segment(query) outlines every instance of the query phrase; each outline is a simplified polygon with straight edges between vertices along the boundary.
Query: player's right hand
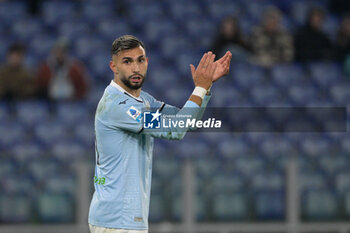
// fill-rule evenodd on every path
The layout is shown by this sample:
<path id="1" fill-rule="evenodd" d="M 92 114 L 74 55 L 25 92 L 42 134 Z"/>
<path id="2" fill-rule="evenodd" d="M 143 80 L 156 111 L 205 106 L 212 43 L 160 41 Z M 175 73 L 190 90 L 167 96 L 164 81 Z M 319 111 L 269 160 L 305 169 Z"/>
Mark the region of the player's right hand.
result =
<path id="1" fill-rule="evenodd" d="M 190 65 L 191 69 L 192 77 L 196 86 L 202 87 L 208 90 L 212 84 L 213 77 L 216 69 L 217 64 L 214 62 L 215 58 L 215 54 L 211 53 L 213 52 L 209 52 L 204 54 L 196 69 L 191 63 Z"/>

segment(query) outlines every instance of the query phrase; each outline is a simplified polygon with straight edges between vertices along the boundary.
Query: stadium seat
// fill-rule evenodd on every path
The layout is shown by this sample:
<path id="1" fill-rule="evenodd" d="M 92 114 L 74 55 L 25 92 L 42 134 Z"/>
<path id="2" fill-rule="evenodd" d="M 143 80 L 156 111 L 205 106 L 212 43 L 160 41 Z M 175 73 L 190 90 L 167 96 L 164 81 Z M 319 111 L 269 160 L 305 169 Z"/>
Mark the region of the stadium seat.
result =
<path id="1" fill-rule="evenodd" d="M 1 148 L 6 151 L 7 150 L 11 149 L 12 146 L 19 142 L 28 135 L 26 129 L 25 131 L 25 127 L 19 123 L 12 120 L 1 121 L 0 124 L 0 132 L 7 132 L 5 133 L 1 133 L 0 136 L 0 148 Z"/>
<path id="2" fill-rule="evenodd" d="M 152 193 L 150 203 L 149 221 L 152 222 L 159 222 L 164 220 L 165 214 L 165 209 L 164 211 L 166 204 L 165 206 L 163 195 L 162 195 L 159 193 L 154 193 L 152 190 Z"/>
<path id="3" fill-rule="evenodd" d="M 30 55 L 35 56 L 35 58 L 41 61 L 46 59 L 55 43 L 57 39 L 57 36 L 54 35 L 49 33 L 42 33 L 38 35 L 37 35 L 31 40 L 29 49 Z"/>
<path id="4" fill-rule="evenodd" d="M 233 76 L 237 85 L 241 88 L 245 90 L 249 89 L 255 86 L 261 85 L 265 80 L 265 75 L 263 70 L 259 67 L 251 65 L 243 64 L 237 64 L 233 67 L 232 72 Z"/>
<path id="5" fill-rule="evenodd" d="M 33 215 L 33 210 L 32 197 L 28 195 L 22 194 L 13 194 L 9 195 L 8 193 L 2 191 L 0 195 L 0 222 L 5 223 L 28 223 L 32 221 L 34 216 Z"/>
<path id="6" fill-rule="evenodd" d="M 304 80 L 305 76 L 303 68 L 301 66 L 289 64 L 278 64 L 280 65 L 276 65 L 271 68 L 271 74 L 273 82 L 278 86 L 284 88 L 289 88 L 291 84 L 292 85 L 296 84 Z"/>
<path id="7" fill-rule="evenodd" d="M 255 214 L 257 220 L 279 221 L 284 220 L 286 213 L 285 206 L 285 192 L 281 190 L 263 190 L 265 191 L 260 191 L 254 194 Z"/>
<path id="8" fill-rule="evenodd" d="M 95 134 L 94 128 L 94 124 L 93 120 L 90 120 L 86 121 L 82 121 L 75 125 L 74 133 L 74 137 L 84 144 L 84 147 L 89 148 L 93 147 L 94 146 Z"/>
<path id="9" fill-rule="evenodd" d="M 323 62 L 319 63 L 312 63 L 309 67 L 312 79 L 316 82 L 316 84 L 323 88 L 329 88 L 330 84 L 336 83 L 342 80 L 342 72 L 341 68 L 339 64 L 331 63 L 326 63 Z"/>
<path id="10" fill-rule="evenodd" d="M 262 85 L 253 87 L 250 91 L 250 95 L 254 102 L 257 106 L 263 106 L 263 107 L 274 101 L 276 99 L 282 99 L 283 94 L 279 92 L 278 88 L 275 87 L 269 84 L 270 85 Z"/>
<path id="11" fill-rule="evenodd" d="M 322 169 L 324 169 L 327 173 L 327 174 L 331 176 L 340 171 L 349 168 L 349 159 L 346 157 L 342 155 L 338 154 L 335 155 L 331 154 L 327 154 L 329 155 L 325 155 L 320 158 L 319 157 L 319 162 Z"/>
<path id="12" fill-rule="evenodd" d="M 302 141 L 301 144 L 301 148 L 304 153 L 309 156 L 314 157 L 320 156 L 320 155 L 328 153 L 327 151 L 328 151 L 330 144 L 330 142 L 325 138 L 319 137 L 315 137 L 313 138 L 308 138 Z"/>
<path id="13" fill-rule="evenodd" d="M 56 107 L 56 117 L 68 126 L 72 126 L 84 120 L 88 120 L 94 115 L 90 114 L 89 115 L 89 110 L 86 102 L 59 102 Z"/>
<path id="14" fill-rule="evenodd" d="M 27 127 L 30 128 L 36 127 L 38 123 L 46 122 L 49 118 L 49 114 L 48 103 L 40 101 L 25 101 L 23 102 L 18 102 L 15 107 L 16 111 L 17 120 Z"/>
<path id="15" fill-rule="evenodd" d="M 350 87 L 348 83 L 345 83 L 340 82 L 336 83 L 330 87 L 330 94 L 333 99 L 335 105 L 342 106 L 349 103 L 350 95 Z"/>
<path id="16" fill-rule="evenodd" d="M 55 142 L 51 149 L 50 147 L 50 152 L 54 157 L 55 158 L 64 163 L 70 163 L 74 161 L 76 161 L 87 156 L 88 155 L 87 150 L 83 145 L 75 140 L 72 140 L 62 139 L 60 140 Z"/>
<path id="17" fill-rule="evenodd" d="M 108 45 L 109 44 L 111 44 L 115 39 L 116 38 L 125 34 L 132 34 L 132 30 L 129 22 L 122 18 L 117 17 L 113 17 L 111 18 L 107 18 L 99 19 L 98 23 L 97 24 L 97 29 L 99 33 L 99 35 L 105 39 L 105 41 L 109 41 Z"/>
<path id="18" fill-rule="evenodd" d="M 249 200 L 247 194 L 241 191 L 239 192 L 233 192 L 219 193 L 213 197 L 213 216 L 215 220 L 224 221 L 240 221 L 249 219 Z"/>
<path id="19" fill-rule="evenodd" d="M 42 13 L 42 18 L 46 25 L 50 26 L 54 26 L 60 23 L 61 20 L 65 18 L 72 18 L 76 12 L 75 11 L 75 6 L 73 2 L 69 1 L 46 1 L 44 2 L 43 2 L 41 11 Z"/>
<path id="20" fill-rule="evenodd" d="M 48 122 L 43 122 L 37 126 L 34 130 L 34 134 L 37 140 L 44 145 L 48 147 L 52 147 L 57 141 L 61 139 L 68 138 L 69 134 L 67 127 L 61 120 L 57 119 L 56 120 L 46 121 Z"/>
<path id="21" fill-rule="evenodd" d="M 325 189 L 328 185 L 323 174 L 319 172 L 310 171 L 309 169 L 305 171 L 301 171 L 299 174 L 299 183 L 300 191 L 302 192 L 308 189 Z"/>
<path id="22" fill-rule="evenodd" d="M 22 141 L 17 143 L 13 145 L 11 149 L 11 153 L 12 153 L 17 162 L 24 164 L 25 164 L 34 159 L 40 158 L 40 157 L 43 153 L 43 148 L 34 140 L 30 140 L 26 141 Z"/>
<path id="23" fill-rule="evenodd" d="M 248 153 L 249 155 L 249 148 L 245 140 L 239 139 L 233 140 L 229 138 L 228 139 L 223 141 L 218 145 L 218 149 L 223 158 L 227 158 L 229 159 L 247 155 Z"/>
<path id="24" fill-rule="evenodd" d="M 309 189 L 305 191 L 302 195 L 302 215 L 305 220 L 321 221 L 324 220 L 334 220 L 338 216 L 339 210 L 338 212 L 339 207 L 337 202 L 337 198 L 334 192 L 327 189 L 313 189 L 309 188 Z"/>
<path id="25" fill-rule="evenodd" d="M 14 21 L 22 18 L 26 16 L 27 11 L 26 6 L 23 2 L 17 1 L 3 1 L 1 2 L 0 3 L 0 19 L 3 24 L 6 24 L 11 25 Z"/>
<path id="26" fill-rule="evenodd" d="M 90 22 L 91 23 L 93 23 L 103 18 L 108 18 L 113 17 L 114 13 L 113 8 L 114 7 L 110 5 L 112 4 L 103 4 L 95 2 L 89 2 L 82 4 L 82 18 Z"/>
<path id="27" fill-rule="evenodd" d="M 269 171 L 259 172 L 252 175 L 251 188 L 252 186 L 253 191 L 280 191 L 284 189 L 285 179 L 285 177 L 282 172 L 275 170 L 273 171 Z"/>
<path id="28" fill-rule="evenodd" d="M 58 171 L 61 165 L 58 161 L 52 158 L 46 158 L 40 157 L 42 158 L 33 159 L 27 164 L 27 168 L 26 169 L 30 175 L 31 176 L 35 179 L 35 182 L 42 184 L 43 184 L 47 177 L 49 177 L 55 174 L 58 174 Z"/>
<path id="29" fill-rule="evenodd" d="M 73 19 L 66 19 L 62 20 L 58 27 L 58 32 L 61 37 L 67 38 L 67 40 L 72 41 L 74 41 L 77 37 L 83 35 L 81 34 L 85 34 L 85 35 L 91 31 L 91 27 L 90 27 L 89 23 L 81 19 L 77 19 L 75 18 Z"/>
<path id="30" fill-rule="evenodd" d="M 9 120 L 10 115 L 9 110 L 8 104 L 4 101 L 1 101 L 0 104 L 0 121 L 4 121 Z"/>
<path id="31" fill-rule="evenodd" d="M 214 19 L 216 23 L 220 23 L 220 21 L 224 18 L 228 16 L 237 15 L 239 14 L 241 10 L 241 6 L 234 1 L 215 1 L 206 0 L 208 1 L 204 1 L 207 9 L 212 19 Z"/>
<path id="32" fill-rule="evenodd" d="M 75 209 L 74 205 L 75 203 L 73 197 L 69 195 L 65 194 L 58 193 L 42 192 L 37 197 L 37 204 L 36 204 L 38 212 L 39 221 L 47 223 L 73 223 L 75 216 Z"/>
<path id="33" fill-rule="evenodd" d="M 42 22 L 39 20 L 33 18 L 27 17 L 21 17 L 21 19 L 15 22 L 12 27 L 12 32 L 17 38 L 21 40 L 26 41 L 32 38 L 33 36 L 38 34 L 42 32 L 43 28 Z"/>
<path id="34" fill-rule="evenodd" d="M 335 186 L 337 193 L 342 195 L 347 192 L 350 191 L 350 171 L 349 173 L 348 169 L 344 169 L 344 170 L 337 171 L 339 172 L 335 175 Z"/>

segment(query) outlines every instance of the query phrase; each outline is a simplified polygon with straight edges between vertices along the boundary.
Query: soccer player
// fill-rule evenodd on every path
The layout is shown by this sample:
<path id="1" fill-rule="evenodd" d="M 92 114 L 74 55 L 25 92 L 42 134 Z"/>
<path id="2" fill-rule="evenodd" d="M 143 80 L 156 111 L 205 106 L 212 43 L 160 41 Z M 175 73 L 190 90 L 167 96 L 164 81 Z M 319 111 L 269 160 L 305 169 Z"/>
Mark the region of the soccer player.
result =
<path id="1" fill-rule="evenodd" d="M 229 73 L 229 66 L 232 55 L 229 51 L 220 59 L 215 62 L 215 56 L 211 51 L 204 54 L 197 68 L 190 64 L 195 87 L 194 91 L 181 110 L 160 102 L 147 93 L 140 90 L 145 79 L 148 65 L 144 44 L 134 36 L 126 35 L 115 40 L 112 45 L 112 59 L 109 65 L 114 74 L 114 78 L 106 89 L 98 105 L 95 117 L 96 151 L 96 161 L 94 182 L 95 190 L 90 206 L 89 217 L 89 225 L 91 233 L 121 232 L 126 233 L 148 233 L 148 219 L 151 183 L 153 137 L 172 139 L 182 139 L 187 131 L 168 128 L 167 130 L 154 132 L 150 131 L 146 133 L 143 129 L 141 110 L 145 108 L 156 108 L 160 113 L 165 108 L 175 109 L 179 115 L 184 112 L 194 118 L 198 117 L 206 106 L 211 96 L 209 92 L 212 82 Z"/>

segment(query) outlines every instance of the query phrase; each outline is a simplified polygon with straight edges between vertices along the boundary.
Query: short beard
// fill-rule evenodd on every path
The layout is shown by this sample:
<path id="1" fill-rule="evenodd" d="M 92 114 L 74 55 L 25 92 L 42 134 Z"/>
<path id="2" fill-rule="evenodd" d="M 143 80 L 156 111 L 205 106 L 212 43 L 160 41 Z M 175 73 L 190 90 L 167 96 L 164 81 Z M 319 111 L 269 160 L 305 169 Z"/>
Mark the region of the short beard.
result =
<path id="1" fill-rule="evenodd" d="M 140 74 L 138 75 L 142 77 L 142 81 L 138 84 L 132 84 L 130 80 L 133 75 L 128 77 L 127 79 L 125 76 L 121 76 L 120 80 L 124 83 L 124 85 L 133 90 L 136 90 L 141 88 L 144 82 L 145 78 L 145 76 L 144 76 Z"/>

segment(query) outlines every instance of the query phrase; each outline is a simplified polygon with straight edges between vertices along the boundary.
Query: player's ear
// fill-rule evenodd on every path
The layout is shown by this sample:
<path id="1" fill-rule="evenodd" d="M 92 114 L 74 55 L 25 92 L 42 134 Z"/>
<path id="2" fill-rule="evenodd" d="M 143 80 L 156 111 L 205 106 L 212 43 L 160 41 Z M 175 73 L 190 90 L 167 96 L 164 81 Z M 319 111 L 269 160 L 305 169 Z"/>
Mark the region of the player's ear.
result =
<path id="1" fill-rule="evenodd" d="M 114 72 L 112 73 L 117 73 L 117 71 L 115 63 L 114 63 L 112 59 L 109 64 L 110 69 Z"/>

